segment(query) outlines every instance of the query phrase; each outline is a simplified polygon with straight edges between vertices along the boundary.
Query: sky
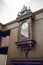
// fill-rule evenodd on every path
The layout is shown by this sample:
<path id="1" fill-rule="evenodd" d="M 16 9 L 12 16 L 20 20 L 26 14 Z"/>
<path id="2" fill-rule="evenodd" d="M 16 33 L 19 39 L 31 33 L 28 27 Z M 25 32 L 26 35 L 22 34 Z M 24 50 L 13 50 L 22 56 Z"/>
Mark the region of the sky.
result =
<path id="1" fill-rule="evenodd" d="M 14 20 L 17 18 L 18 12 L 20 12 L 23 7 L 23 5 L 27 6 L 28 10 L 30 5 L 30 8 L 32 11 L 33 12 L 38 10 L 42 8 L 43 8 L 43 0 L 0 0 L 0 23 L 1 23 L 5 24 Z"/>

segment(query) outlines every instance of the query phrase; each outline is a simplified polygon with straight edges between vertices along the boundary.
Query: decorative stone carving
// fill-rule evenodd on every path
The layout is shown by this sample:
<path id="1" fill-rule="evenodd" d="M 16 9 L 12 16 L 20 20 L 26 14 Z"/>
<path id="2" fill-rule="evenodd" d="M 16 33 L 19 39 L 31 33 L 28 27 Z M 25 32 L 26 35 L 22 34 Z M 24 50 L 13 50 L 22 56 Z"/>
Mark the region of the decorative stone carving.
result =
<path id="1" fill-rule="evenodd" d="M 20 10 L 22 11 L 18 13 L 18 17 L 22 16 L 31 12 L 31 10 L 29 6 L 29 11 L 25 5 L 24 5 L 22 10 Z"/>
<path id="2" fill-rule="evenodd" d="M 17 49 L 21 49 L 20 50 L 25 52 L 26 59 L 28 56 L 28 51 L 30 50 L 35 46 L 36 42 L 33 38 L 33 21 L 34 17 L 29 7 L 29 11 L 25 5 L 19 14 L 18 22 L 19 24 L 18 35 L 18 39 L 16 43 L 17 47 Z M 29 16 L 28 17 L 28 15 L 29 15 Z"/>

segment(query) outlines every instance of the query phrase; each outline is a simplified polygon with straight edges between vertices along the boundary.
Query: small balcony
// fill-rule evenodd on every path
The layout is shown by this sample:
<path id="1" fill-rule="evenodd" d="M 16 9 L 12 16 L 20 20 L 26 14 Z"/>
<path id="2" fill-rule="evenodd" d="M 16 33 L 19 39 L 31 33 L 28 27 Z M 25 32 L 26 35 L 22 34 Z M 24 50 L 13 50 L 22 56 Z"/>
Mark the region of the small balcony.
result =
<path id="1" fill-rule="evenodd" d="M 33 40 L 27 40 L 25 41 L 17 41 L 16 43 L 17 49 L 21 49 L 20 50 L 25 52 L 26 57 L 28 57 L 28 52 L 35 46 L 36 42 Z"/>

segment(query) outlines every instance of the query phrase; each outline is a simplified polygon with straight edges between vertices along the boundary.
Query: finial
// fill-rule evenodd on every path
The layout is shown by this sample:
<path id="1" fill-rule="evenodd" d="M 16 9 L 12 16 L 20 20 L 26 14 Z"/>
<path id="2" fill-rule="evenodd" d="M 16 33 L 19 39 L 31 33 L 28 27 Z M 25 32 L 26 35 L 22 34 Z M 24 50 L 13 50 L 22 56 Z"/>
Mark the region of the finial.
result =
<path id="1" fill-rule="evenodd" d="M 31 11 L 30 6 L 29 7 L 29 11 Z"/>
<path id="2" fill-rule="evenodd" d="M 27 8 L 24 4 L 23 7 L 21 11 L 22 12 L 26 10 L 27 10 Z"/>
<path id="3" fill-rule="evenodd" d="M 24 4 L 23 7 L 24 9 L 28 9 L 27 8 Z"/>

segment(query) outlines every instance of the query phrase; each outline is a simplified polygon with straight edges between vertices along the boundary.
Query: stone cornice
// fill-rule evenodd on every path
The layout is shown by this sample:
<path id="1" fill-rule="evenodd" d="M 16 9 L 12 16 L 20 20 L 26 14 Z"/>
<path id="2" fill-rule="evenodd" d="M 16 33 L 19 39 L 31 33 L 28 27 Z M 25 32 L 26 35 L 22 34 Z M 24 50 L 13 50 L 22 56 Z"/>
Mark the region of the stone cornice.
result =
<path id="1" fill-rule="evenodd" d="M 0 25 L 4 26 L 13 24 L 20 20 L 21 19 L 28 17 L 29 15 L 27 14 L 25 15 L 24 15 L 18 18 L 15 19 L 17 20 L 14 20 L 6 24 L 4 24 L 0 23 Z M 42 12 L 43 12 L 43 9 L 41 9 L 32 13 L 35 15 L 36 15 Z M 28 16 L 27 16 L 27 15 L 28 15 Z"/>

